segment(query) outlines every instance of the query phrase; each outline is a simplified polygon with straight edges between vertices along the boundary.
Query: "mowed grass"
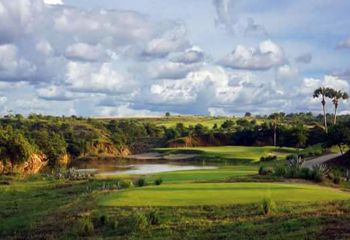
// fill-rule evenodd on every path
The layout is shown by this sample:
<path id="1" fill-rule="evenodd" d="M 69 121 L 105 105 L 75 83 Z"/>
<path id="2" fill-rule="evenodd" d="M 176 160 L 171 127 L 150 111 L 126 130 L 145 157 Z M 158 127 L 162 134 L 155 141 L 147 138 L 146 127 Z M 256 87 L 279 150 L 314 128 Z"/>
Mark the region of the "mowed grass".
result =
<path id="1" fill-rule="evenodd" d="M 155 124 L 160 126 L 164 126 L 168 128 L 175 127 L 177 123 L 183 123 L 185 127 L 189 127 L 190 125 L 194 126 L 197 124 L 201 124 L 204 126 L 209 128 L 209 129 L 213 128 L 213 127 L 215 123 L 219 127 L 227 120 L 231 120 L 236 121 L 236 119 L 235 118 L 223 117 L 218 117 L 198 116 L 171 116 L 173 117 L 151 118 L 146 120 L 146 121 L 151 122 Z"/>
<path id="2" fill-rule="evenodd" d="M 125 190 L 118 192 L 110 193 L 98 200 L 98 203 L 103 206 L 186 206 L 217 205 L 246 204 L 259 202 L 264 198 L 268 197 L 272 199 L 276 202 L 314 202 L 338 200 L 350 200 L 350 194 L 339 190 L 314 185 L 300 184 L 274 183 L 199 183 L 195 184 L 169 184 L 158 186 L 152 186 L 141 188 L 137 188 Z"/>
<path id="3" fill-rule="evenodd" d="M 258 166 L 244 165 L 240 165 L 236 166 L 229 166 L 219 167 L 216 169 L 212 169 L 192 170 L 182 171 L 166 172 L 152 175 L 147 177 L 147 180 L 152 182 L 153 180 L 161 178 L 165 182 L 169 183 L 170 182 L 185 182 L 208 181 L 220 181 L 234 177 L 238 177 L 257 174 L 258 170 Z"/>
<path id="4" fill-rule="evenodd" d="M 168 154 L 185 153 L 196 153 L 200 155 L 199 158 L 208 159 L 238 160 L 249 162 L 254 162 L 259 161 L 262 156 L 275 155 L 280 159 L 284 159 L 288 154 L 295 153 L 297 149 L 282 147 L 284 148 L 270 146 L 262 147 L 257 147 L 235 146 L 211 146 L 209 147 L 200 147 L 178 148 L 158 148 L 154 150 L 156 151 Z"/>

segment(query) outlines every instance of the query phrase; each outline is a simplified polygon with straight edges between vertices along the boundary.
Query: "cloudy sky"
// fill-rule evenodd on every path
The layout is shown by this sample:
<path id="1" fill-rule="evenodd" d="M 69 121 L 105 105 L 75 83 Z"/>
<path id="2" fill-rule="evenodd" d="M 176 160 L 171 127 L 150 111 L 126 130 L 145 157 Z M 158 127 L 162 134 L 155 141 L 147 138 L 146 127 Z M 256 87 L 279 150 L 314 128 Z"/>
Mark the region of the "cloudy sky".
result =
<path id="1" fill-rule="evenodd" d="M 167 111 L 180 114 L 240 115 L 248 111 L 261 114 L 278 111 L 292 112 L 297 111 L 307 111 L 320 112 L 320 103 L 312 98 L 312 91 L 319 86 L 329 86 L 349 92 L 350 70 L 350 18 L 348 14 L 350 0 L 286 0 L 282 1 L 262 0 L 51 0 L 0 0 L 0 113 L 5 114 L 9 112 L 27 114 L 32 112 L 56 115 L 74 115 L 91 116 L 162 115 Z M 350 111 L 350 103 L 345 102 L 340 108 L 343 113 Z"/>

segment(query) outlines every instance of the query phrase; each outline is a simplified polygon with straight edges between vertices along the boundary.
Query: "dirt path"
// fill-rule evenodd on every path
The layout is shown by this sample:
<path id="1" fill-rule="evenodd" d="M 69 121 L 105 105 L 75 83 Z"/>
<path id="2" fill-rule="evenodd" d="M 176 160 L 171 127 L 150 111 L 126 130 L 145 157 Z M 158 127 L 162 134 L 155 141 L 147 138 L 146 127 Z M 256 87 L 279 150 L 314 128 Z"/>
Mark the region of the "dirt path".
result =
<path id="1" fill-rule="evenodd" d="M 314 166 L 319 165 L 324 163 L 341 155 L 342 154 L 338 153 L 336 154 L 329 154 L 318 157 L 315 158 L 304 162 L 302 165 L 302 167 L 312 169 Z"/>

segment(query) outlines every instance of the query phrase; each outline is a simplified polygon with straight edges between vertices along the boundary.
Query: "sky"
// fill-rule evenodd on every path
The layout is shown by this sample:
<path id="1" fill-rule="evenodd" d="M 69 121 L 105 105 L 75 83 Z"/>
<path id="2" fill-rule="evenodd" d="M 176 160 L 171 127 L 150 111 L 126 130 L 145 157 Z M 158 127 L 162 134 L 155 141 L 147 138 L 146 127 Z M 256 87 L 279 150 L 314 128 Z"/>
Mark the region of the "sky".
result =
<path id="1" fill-rule="evenodd" d="M 0 114 L 17 113 L 25 114 L 36 113 L 53 115 L 106 116 L 157 116 L 169 111 L 173 114 L 228 115 L 241 115 L 248 111 L 254 114 L 267 114 L 273 112 L 301 112 L 311 111 L 317 114 L 321 109 L 320 100 L 312 98 L 313 90 L 321 86 L 331 87 L 349 92 L 350 70 L 350 17 L 348 13 L 350 0 L 285 0 L 281 1 L 263 0 L 49 0 L 0 0 Z M 340 113 L 350 113 L 350 100 L 340 104 Z M 326 108 L 332 112 L 332 105 L 330 100 Z"/>

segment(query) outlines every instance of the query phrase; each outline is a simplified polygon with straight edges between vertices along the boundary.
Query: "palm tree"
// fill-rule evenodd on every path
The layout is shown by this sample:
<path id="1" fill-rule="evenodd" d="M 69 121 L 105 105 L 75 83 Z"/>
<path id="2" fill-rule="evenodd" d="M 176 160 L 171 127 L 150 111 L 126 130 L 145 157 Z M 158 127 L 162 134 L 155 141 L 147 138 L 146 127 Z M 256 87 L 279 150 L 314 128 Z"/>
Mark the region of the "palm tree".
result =
<path id="1" fill-rule="evenodd" d="M 274 133 L 273 140 L 274 147 L 275 146 L 277 146 L 277 128 L 278 124 L 284 116 L 284 113 L 274 113 L 270 115 L 269 118 L 270 119 L 272 120 Z"/>
<path id="2" fill-rule="evenodd" d="M 339 100 L 345 100 L 349 99 L 349 95 L 346 92 L 339 90 L 338 91 L 333 89 L 330 92 L 330 96 L 334 105 L 334 124 L 338 123 L 337 122 L 337 111 L 339 104 Z"/>
<path id="3" fill-rule="evenodd" d="M 322 104 L 324 120 L 324 125 L 326 133 L 328 133 L 327 119 L 326 112 L 326 97 L 330 97 L 331 95 L 332 90 L 330 88 L 320 87 L 314 91 L 313 98 L 317 98 L 321 97 L 322 99 L 321 104 Z"/>

